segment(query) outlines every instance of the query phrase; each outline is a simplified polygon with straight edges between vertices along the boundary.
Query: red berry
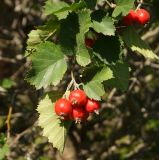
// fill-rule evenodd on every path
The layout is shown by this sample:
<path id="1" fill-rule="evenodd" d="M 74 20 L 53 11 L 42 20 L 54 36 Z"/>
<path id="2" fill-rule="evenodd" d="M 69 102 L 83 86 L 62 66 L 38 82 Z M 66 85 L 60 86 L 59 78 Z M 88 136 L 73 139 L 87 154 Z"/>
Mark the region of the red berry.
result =
<path id="1" fill-rule="evenodd" d="M 67 116 L 68 118 L 72 111 L 72 106 L 70 102 L 66 99 L 64 98 L 62 98 L 58 100 L 55 104 L 55 111 L 57 115 L 61 117 L 61 119 L 65 119 L 63 120 L 67 119 Z"/>
<path id="2" fill-rule="evenodd" d="M 86 47 L 91 48 L 92 48 L 95 42 L 95 40 L 93 39 L 87 38 L 86 37 L 85 42 Z"/>
<path id="3" fill-rule="evenodd" d="M 92 99 L 88 99 L 86 104 L 85 107 L 86 111 L 90 113 L 94 112 L 97 113 L 98 113 L 98 111 L 100 107 L 100 103 L 99 102 Z"/>
<path id="4" fill-rule="evenodd" d="M 87 97 L 83 90 L 77 89 L 79 90 L 75 90 L 70 93 L 69 97 L 69 101 L 70 101 L 72 105 L 80 106 L 84 106 L 85 105 L 87 101 Z"/>
<path id="5" fill-rule="evenodd" d="M 76 123 L 81 123 L 83 121 L 87 120 L 87 119 L 89 115 L 89 114 L 85 109 L 78 106 L 74 106 L 72 111 L 72 115 L 73 121 L 74 119 Z"/>
<path id="6" fill-rule="evenodd" d="M 136 16 L 136 22 L 137 22 L 142 25 L 146 24 L 146 22 L 147 24 L 150 19 L 150 15 L 149 12 L 144 9 L 139 9 L 138 11 L 137 9 Z"/>
<path id="7" fill-rule="evenodd" d="M 134 10 L 130 10 L 129 14 L 124 17 L 123 18 L 123 23 L 127 26 L 129 26 L 133 24 L 133 23 L 136 19 L 136 12 Z"/>

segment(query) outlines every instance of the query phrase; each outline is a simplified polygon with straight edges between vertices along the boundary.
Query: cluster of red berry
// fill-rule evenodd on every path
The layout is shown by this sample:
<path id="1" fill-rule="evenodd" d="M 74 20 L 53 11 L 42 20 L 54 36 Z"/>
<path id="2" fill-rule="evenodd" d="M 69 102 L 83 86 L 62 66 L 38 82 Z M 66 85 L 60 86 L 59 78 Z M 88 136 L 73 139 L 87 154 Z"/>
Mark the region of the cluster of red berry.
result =
<path id="1" fill-rule="evenodd" d="M 128 26 L 133 24 L 133 22 L 135 22 L 139 24 L 144 25 L 149 22 L 150 18 L 150 16 L 149 12 L 144 9 L 138 9 L 137 11 L 131 10 L 130 10 L 129 14 L 124 17 L 123 19 L 123 23 Z"/>
<path id="2" fill-rule="evenodd" d="M 87 98 L 87 97 L 84 91 L 79 89 L 72 91 L 69 96 L 68 101 L 66 98 L 62 98 L 58 99 L 56 103 L 55 104 L 55 110 L 56 114 L 60 117 L 61 120 L 73 120 L 77 123 L 81 123 L 83 121 L 87 120 L 89 113 L 96 112 L 94 113 L 98 113 L 99 107 L 100 109 L 100 104 L 99 102 L 92 99 Z"/>

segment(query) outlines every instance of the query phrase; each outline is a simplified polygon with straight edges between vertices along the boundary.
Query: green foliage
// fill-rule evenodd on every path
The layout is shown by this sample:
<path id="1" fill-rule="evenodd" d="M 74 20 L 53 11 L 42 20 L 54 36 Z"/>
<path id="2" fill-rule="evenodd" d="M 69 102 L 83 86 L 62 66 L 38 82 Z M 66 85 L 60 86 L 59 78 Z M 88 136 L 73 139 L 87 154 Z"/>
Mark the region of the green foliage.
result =
<path id="1" fill-rule="evenodd" d="M 104 89 L 103 85 L 98 81 L 94 80 L 90 82 L 83 86 L 83 88 L 88 97 L 96 100 L 101 100 L 101 96 L 103 96 L 105 92 Z"/>
<path id="2" fill-rule="evenodd" d="M 32 67 L 27 76 L 27 80 L 38 89 L 42 87 L 46 88 L 49 84 L 57 85 L 63 77 L 65 72 L 66 72 L 67 68 L 66 59 L 65 61 L 64 55 L 59 46 L 54 44 L 55 43 L 48 42 L 44 42 L 40 44 L 39 44 L 35 54 L 34 53 L 31 57 L 32 63 Z"/>
<path id="3" fill-rule="evenodd" d="M 102 83 L 103 82 L 112 78 L 113 78 L 113 73 L 111 69 L 107 66 L 104 66 L 100 71 L 96 73 L 92 80 L 85 85 L 84 84 L 83 88 L 86 93 L 88 97 L 96 100 L 101 100 L 101 96 L 103 96 L 105 92 L 104 87 Z"/>
<path id="4" fill-rule="evenodd" d="M 5 157 L 9 151 L 9 147 L 7 143 L 6 142 L 6 137 L 2 134 L 0 134 L 0 160 L 4 160 Z"/>
<path id="5" fill-rule="evenodd" d="M 1 85 L 3 88 L 8 89 L 15 85 L 15 82 L 10 79 L 5 78 L 5 79 L 2 80 Z"/>
<path id="6" fill-rule="evenodd" d="M 78 34 L 77 35 L 77 40 L 76 38 L 77 44 L 76 59 L 79 65 L 84 66 L 88 65 L 91 62 L 90 57 L 90 56 L 87 49 L 85 45 L 85 33 L 89 31 L 89 29 L 91 26 L 91 22 L 90 11 L 88 10 L 83 10 L 78 13 L 79 18 L 79 22 L 80 30 Z"/>
<path id="7" fill-rule="evenodd" d="M 115 28 L 113 20 L 109 17 L 108 18 L 107 16 L 103 18 L 101 22 L 93 21 L 93 28 L 96 32 L 100 33 L 104 33 L 102 34 L 110 36 L 112 35 L 115 35 Z"/>
<path id="8" fill-rule="evenodd" d="M 119 16 L 120 15 L 124 16 L 128 14 L 131 8 L 132 9 L 134 5 L 134 1 L 136 0 L 115 0 L 116 5 L 117 5 L 113 12 L 112 16 L 115 17 Z"/>
<path id="9" fill-rule="evenodd" d="M 129 73 L 129 65 L 125 62 L 119 62 L 115 64 L 111 66 L 111 67 L 113 74 L 114 77 L 106 82 L 107 83 L 105 83 L 108 87 L 109 85 L 117 88 L 121 90 L 122 91 L 126 91 L 128 87 L 130 74 Z"/>
<path id="10" fill-rule="evenodd" d="M 134 28 L 130 27 L 126 28 L 128 29 L 125 29 L 122 35 L 122 37 L 127 46 L 133 51 L 134 51 L 142 55 L 146 58 L 155 59 L 159 59 L 159 57 L 153 53 L 153 52 L 150 48 L 140 37 L 136 32 Z"/>
<path id="11" fill-rule="evenodd" d="M 38 106 L 37 110 L 39 114 L 39 127 L 40 125 L 43 129 L 43 135 L 47 137 L 50 143 L 53 143 L 54 148 L 55 147 L 62 153 L 64 150 L 65 143 L 68 129 L 70 125 L 70 122 L 65 121 L 63 122 L 61 121 L 54 111 L 54 103 L 52 103 L 51 98 L 50 100 L 48 95 L 42 100 L 41 100 Z"/>
<path id="12" fill-rule="evenodd" d="M 61 46 L 64 53 L 68 55 L 72 55 L 75 54 L 76 39 L 76 35 L 79 31 L 78 17 L 77 14 L 71 13 L 73 14 L 69 14 L 67 18 L 61 21 L 61 25 L 59 35 L 59 42 Z"/>
<path id="13" fill-rule="evenodd" d="M 110 63 L 115 62 L 118 60 L 119 60 L 120 55 L 121 51 L 121 44 L 118 37 L 116 36 L 100 36 L 96 42 L 93 48 L 94 52 L 94 53 L 100 60 L 106 64 Z"/>
<path id="14" fill-rule="evenodd" d="M 47 15 L 54 14 L 60 19 L 66 18 L 68 14 L 69 9 L 68 11 L 69 5 L 66 3 L 61 1 L 57 2 L 52 0 L 47 0 L 45 5 L 44 8 L 44 14 Z"/>
<path id="15" fill-rule="evenodd" d="M 95 8 L 97 1 L 98 0 L 84 0 L 88 8 L 93 9 Z"/>
<path id="16" fill-rule="evenodd" d="M 78 3 L 74 3 L 71 5 L 70 6 L 66 3 L 62 1 L 54 2 L 56 1 L 51 0 L 47 0 L 45 5 L 44 8 L 44 14 L 46 15 L 50 15 L 52 14 L 56 15 L 59 20 L 62 19 L 66 18 L 70 12 L 78 10 L 84 7 L 85 5 L 85 3 L 83 1 Z"/>
<path id="17" fill-rule="evenodd" d="M 116 7 L 114 9 L 110 8 L 105 8 L 96 4 L 100 1 L 94 0 L 75 0 L 75 2 L 69 3 L 62 1 L 47 0 L 44 6 L 44 13 L 48 19 L 44 25 L 37 27 L 37 29 L 30 32 L 28 36 L 27 45 L 27 54 L 31 60 L 32 64 L 26 78 L 29 83 L 38 89 L 42 88 L 46 88 L 52 85 L 57 86 L 63 78 L 68 68 L 67 63 L 71 63 L 71 70 L 73 73 L 74 69 L 72 66 L 76 60 L 77 64 L 85 71 L 78 77 L 79 83 L 83 85 L 83 88 L 89 98 L 97 100 L 101 100 L 101 97 L 106 94 L 104 89 L 111 88 L 116 88 L 126 92 L 129 82 L 129 65 L 124 58 L 123 50 L 127 47 L 147 58 L 155 59 L 159 59 L 148 46 L 140 37 L 132 27 L 122 27 L 120 32 L 120 18 L 128 14 L 130 10 L 134 7 L 134 0 L 115 0 Z M 43 129 L 43 133 L 56 148 L 61 152 L 63 152 L 67 133 L 70 123 L 61 122 L 54 112 L 54 103 L 58 98 L 63 96 L 64 91 L 56 93 L 58 92 L 44 93 L 48 95 L 40 102 L 38 109 L 39 115 L 39 124 Z M 86 40 L 91 39 L 93 42 L 87 48 L 86 44 Z M 124 150 L 120 152 L 125 152 Z"/>

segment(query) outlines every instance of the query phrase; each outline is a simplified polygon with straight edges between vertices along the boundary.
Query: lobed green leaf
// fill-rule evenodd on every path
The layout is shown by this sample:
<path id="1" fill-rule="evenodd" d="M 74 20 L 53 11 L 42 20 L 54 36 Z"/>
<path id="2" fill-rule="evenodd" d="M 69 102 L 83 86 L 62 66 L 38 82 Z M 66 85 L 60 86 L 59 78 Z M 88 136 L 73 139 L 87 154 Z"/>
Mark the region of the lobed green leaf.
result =
<path id="1" fill-rule="evenodd" d="M 61 153 L 64 151 L 64 148 L 66 140 L 68 130 L 71 123 L 72 122 L 65 121 L 61 121 L 57 115 L 56 114 L 54 110 L 54 103 L 52 103 L 51 98 L 50 100 L 48 95 L 42 100 L 41 100 L 38 106 L 37 110 L 39 114 L 39 126 L 43 128 L 43 136 L 47 137 L 49 141 L 49 142 L 53 144 L 53 147 L 57 148 Z"/>
<path id="2" fill-rule="evenodd" d="M 133 27 L 128 27 L 127 30 L 126 28 L 122 34 L 122 36 L 123 40 L 128 47 L 133 51 L 135 51 L 135 54 L 137 51 L 137 53 L 142 55 L 146 58 L 155 59 L 159 59 L 159 57 L 153 53 L 153 52 L 149 46 L 142 40 Z"/>
<path id="3" fill-rule="evenodd" d="M 33 85 L 38 89 L 42 87 L 46 88 L 47 86 L 51 84 L 53 85 L 57 85 L 63 77 L 65 72 L 66 72 L 67 68 L 66 59 L 65 61 L 64 55 L 59 46 L 51 42 L 44 42 L 40 44 L 39 44 L 35 53 L 31 57 L 32 63 L 32 67 L 28 74 L 26 78 L 28 82 L 29 82 Z"/>

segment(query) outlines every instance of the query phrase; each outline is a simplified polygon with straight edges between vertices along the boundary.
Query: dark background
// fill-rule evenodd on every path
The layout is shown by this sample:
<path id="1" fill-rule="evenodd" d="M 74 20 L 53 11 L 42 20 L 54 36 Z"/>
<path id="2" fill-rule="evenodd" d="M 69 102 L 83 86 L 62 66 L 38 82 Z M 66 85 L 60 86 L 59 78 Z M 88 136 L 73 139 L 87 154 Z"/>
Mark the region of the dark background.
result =
<path id="1" fill-rule="evenodd" d="M 159 158 L 159 63 L 154 61 L 146 60 L 142 57 L 137 56 L 129 51 L 127 58 L 132 68 L 129 88 L 126 93 L 122 93 L 116 89 L 108 90 L 108 100 L 102 104 L 102 108 L 99 116 L 94 116 L 92 120 L 80 126 L 72 125 L 63 155 L 61 155 L 48 143 L 46 138 L 42 137 L 41 129 L 37 125 L 37 116 L 36 108 L 41 92 L 36 90 L 24 81 L 25 75 L 29 66 L 29 62 L 24 57 L 24 52 L 26 45 L 27 34 L 38 25 L 43 23 L 45 18 L 42 16 L 41 12 L 44 1 L 40 0 L 1 0 L 0 3 L 0 134 L 4 133 L 9 139 L 9 145 L 10 151 L 6 158 L 9 160 L 99 160 L 158 160 Z M 144 7 L 150 11 L 151 15 L 151 22 L 139 31 L 143 39 L 149 43 L 155 53 L 159 55 L 159 1 L 146 1 Z M 9 111 L 12 109 L 10 131 L 6 123 Z"/>

